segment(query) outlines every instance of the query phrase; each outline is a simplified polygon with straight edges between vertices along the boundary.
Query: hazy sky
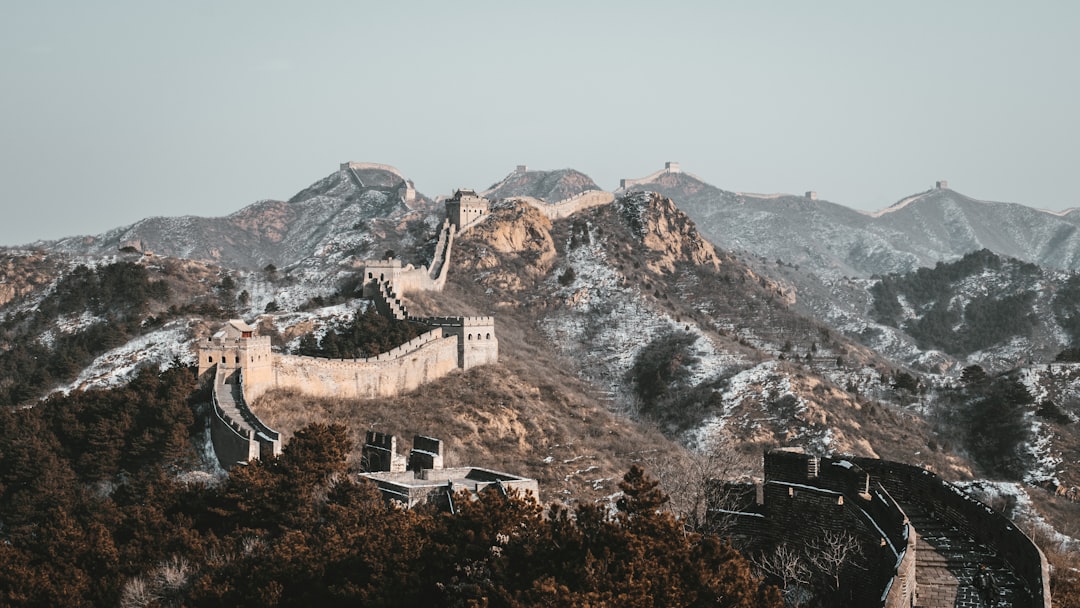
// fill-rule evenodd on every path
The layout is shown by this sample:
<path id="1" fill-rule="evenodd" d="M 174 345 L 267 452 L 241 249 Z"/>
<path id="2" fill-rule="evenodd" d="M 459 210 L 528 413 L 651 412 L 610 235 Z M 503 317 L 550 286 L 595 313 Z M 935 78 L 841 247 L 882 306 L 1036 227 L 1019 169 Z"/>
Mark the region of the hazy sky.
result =
<path id="1" fill-rule="evenodd" d="M 880 209 L 941 179 L 968 196 L 1059 209 L 1080 204 L 1080 41 L 1080 2 L 683 2 L 320 2 L 74 2 L 5 2 L 0 15 L 0 245 L 99 232 L 153 215 L 225 215 L 262 198 L 285 199 L 351 159 L 397 165 L 429 197 L 459 186 L 488 187 L 522 163 L 537 169 L 577 168 L 611 190 L 621 177 L 643 177 L 671 159 L 719 188 L 758 192 L 817 190 L 822 198 L 861 209 Z"/>

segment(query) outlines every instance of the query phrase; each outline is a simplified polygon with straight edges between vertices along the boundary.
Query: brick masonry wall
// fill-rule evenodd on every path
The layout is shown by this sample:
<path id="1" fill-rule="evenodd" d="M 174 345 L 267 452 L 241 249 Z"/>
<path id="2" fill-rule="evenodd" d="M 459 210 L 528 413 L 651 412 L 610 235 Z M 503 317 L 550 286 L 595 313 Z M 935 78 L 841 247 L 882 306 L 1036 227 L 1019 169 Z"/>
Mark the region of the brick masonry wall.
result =
<path id="1" fill-rule="evenodd" d="M 274 355 L 274 387 L 294 389 L 317 396 L 336 396 L 352 398 L 371 398 L 392 396 L 413 390 L 423 384 L 446 376 L 458 367 L 458 339 L 454 337 L 427 338 L 414 348 L 407 348 L 410 343 L 372 359 L 352 360 L 335 360 L 287 355 Z"/>
<path id="2" fill-rule="evenodd" d="M 1036 602 L 1049 608 L 1050 603 L 1048 567 L 1045 557 L 1031 539 L 1006 518 L 929 471 L 911 465 L 865 458 L 853 458 L 852 460 L 871 473 L 896 498 L 925 506 L 934 516 L 970 533 L 978 541 L 996 550 L 1008 562 L 1034 593 Z"/>

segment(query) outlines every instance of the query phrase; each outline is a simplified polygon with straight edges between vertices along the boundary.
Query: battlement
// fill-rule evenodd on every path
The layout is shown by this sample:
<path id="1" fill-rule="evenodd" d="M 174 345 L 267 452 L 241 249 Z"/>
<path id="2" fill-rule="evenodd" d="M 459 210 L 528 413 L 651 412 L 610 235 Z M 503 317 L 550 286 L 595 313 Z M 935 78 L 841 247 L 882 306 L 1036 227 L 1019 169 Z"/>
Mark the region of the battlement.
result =
<path id="1" fill-rule="evenodd" d="M 665 163 L 664 168 L 642 178 L 624 178 L 620 180 L 620 185 L 619 189 L 624 191 L 630 188 L 654 181 L 662 175 L 667 174 L 673 174 L 682 173 L 679 162 L 669 161 Z"/>
<path id="2" fill-rule="evenodd" d="M 390 258 L 388 259 L 380 259 L 362 260 L 357 264 L 366 269 L 398 269 L 402 268 L 402 260 L 395 258 Z M 372 278 L 369 274 L 368 278 Z"/>
<path id="3" fill-rule="evenodd" d="M 534 197 L 515 197 L 507 199 L 525 203 L 535 208 L 550 220 L 555 220 L 565 218 L 585 209 L 609 204 L 615 200 L 614 193 L 598 190 L 588 190 L 554 203 L 547 203 Z"/>
<path id="4" fill-rule="evenodd" d="M 397 438 L 393 435 L 379 432 L 370 431 L 366 433 L 365 443 L 362 450 L 361 464 L 365 471 L 376 471 L 399 472 L 405 471 L 406 463 L 405 458 L 397 453 Z"/>
<path id="5" fill-rule="evenodd" d="M 473 317 L 431 317 L 421 318 L 415 317 L 411 319 L 422 322 L 432 326 L 445 327 L 464 327 L 487 326 L 493 325 L 495 318 L 492 316 L 477 316 Z"/>
<path id="6" fill-rule="evenodd" d="M 340 163 L 340 170 L 377 170 L 391 173 L 399 177 L 403 181 L 408 181 L 400 170 L 395 167 L 388 165 L 379 163 L 357 162 L 350 161 L 345 163 Z"/>

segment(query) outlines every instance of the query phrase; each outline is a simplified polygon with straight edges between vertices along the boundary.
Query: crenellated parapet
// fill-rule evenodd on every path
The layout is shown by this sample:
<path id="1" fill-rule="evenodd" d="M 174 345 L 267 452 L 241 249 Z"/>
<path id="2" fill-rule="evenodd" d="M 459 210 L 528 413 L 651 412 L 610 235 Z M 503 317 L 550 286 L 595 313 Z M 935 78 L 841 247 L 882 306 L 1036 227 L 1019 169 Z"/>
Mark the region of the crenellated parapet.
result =
<path id="1" fill-rule="evenodd" d="M 602 206 L 612 203 L 615 199 L 614 193 L 598 190 L 587 190 L 571 197 L 553 203 L 549 203 L 533 197 L 512 197 L 506 200 L 523 202 L 535 208 L 550 220 L 556 220 L 568 217 L 586 209 Z"/>
<path id="2" fill-rule="evenodd" d="M 1002 605 L 1050 608 L 1047 563 L 1037 546 L 1011 521 L 924 468 L 872 458 L 814 456 L 789 447 L 764 454 L 764 480 L 754 484 L 723 484 L 710 506 L 710 517 L 728 525 L 726 531 L 745 551 L 768 552 L 783 544 L 810 556 L 824 547 L 822 539 L 845 539 L 858 547 L 859 561 L 844 581 L 850 605 L 901 608 L 934 603 L 934 598 L 960 598 L 965 593 L 976 594 L 972 581 L 978 564 L 991 566 L 1001 586 Z M 923 563 L 932 569 L 923 581 Z"/>
<path id="3" fill-rule="evenodd" d="M 213 413 L 210 422 L 211 441 L 220 463 L 224 468 L 230 468 L 236 464 L 249 462 L 256 459 L 276 456 L 281 453 L 282 446 L 280 434 L 267 426 L 249 409 L 244 393 L 242 371 L 230 370 L 220 365 L 215 365 L 211 396 Z"/>

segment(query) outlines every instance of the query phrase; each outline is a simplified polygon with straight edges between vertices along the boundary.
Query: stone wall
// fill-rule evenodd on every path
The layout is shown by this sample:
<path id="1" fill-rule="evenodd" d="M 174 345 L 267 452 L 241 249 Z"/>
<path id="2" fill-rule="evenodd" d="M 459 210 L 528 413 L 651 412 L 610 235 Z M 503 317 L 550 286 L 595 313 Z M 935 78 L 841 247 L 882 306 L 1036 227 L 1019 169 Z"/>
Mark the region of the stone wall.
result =
<path id="1" fill-rule="evenodd" d="M 870 472 L 897 499 L 925 506 L 935 517 L 967 532 L 980 542 L 992 548 L 1011 565 L 1018 576 L 1025 581 L 1034 596 L 1035 604 L 1050 608 L 1049 576 L 1046 558 L 1030 538 L 1015 526 L 1010 520 L 929 471 L 912 465 L 866 458 L 852 458 L 851 460 Z"/>
<path id="2" fill-rule="evenodd" d="M 445 337 L 440 327 L 390 351 L 371 358 L 346 360 L 274 354 L 273 386 L 279 388 L 292 388 L 311 395 L 356 398 L 389 397 L 413 390 L 426 383 L 444 377 L 459 367 L 459 339 L 454 336 Z"/>
<path id="3" fill-rule="evenodd" d="M 211 440 L 220 463 L 224 468 L 229 468 L 240 462 L 249 462 L 255 459 L 279 455 L 282 449 L 280 434 L 266 426 L 248 407 L 245 398 L 242 371 L 228 370 L 219 364 L 214 368 L 211 401 L 213 411 L 210 421 Z"/>
<path id="4" fill-rule="evenodd" d="M 849 605 L 878 606 L 889 608 L 910 607 L 915 591 L 915 534 L 904 513 L 884 488 L 872 481 L 869 473 L 848 459 L 817 458 L 799 451 L 779 450 L 765 454 L 764 460 L 765 482 L 759 485 L 728 484 L 722 494 L 729 500 L 722 507 L 712 509 L 712 517 L 726 519 L 734 539 L 750 551 L 767 550 L 782 542 L 809 550 L 828 533 L 848 533 L 860 547 L 863 557 L 861 575 L 846 577 L 843 592 Z"/>
<path id="5" fill-rule="evenodd" d="M 397 296 L 423 291 L 442 291 L 445 286 L 455 236 L 459 231 L 447 218 L 441 227 L 434 256 L 430 267 L 423 265 L 416 267 L 411 264 L 403 265 L 399 259 L 377 260 L 365 260 L 354 262 L 354 267 L 358 267 L 364 280 L 363 295 L 370 298 L 380 297 L 380 284 L 387 283 L 393 293 Z"/>
<path id="6" fill-rule="evenodd" d="M 514 197 L 508 200 L 524 202 L 536 208 L 550 220 L 562 219 L 570 216 L 585 209 L 609 204 L 615 200 L 614 194 L 609 192 L 597 190 L 589 190 L 569 198 L 550 204 L 533 197 Z"/>
<path id="7" fill-rule="evenodd" d="M 408 181 L 401 171 L 395 167 L 388 165 L 379 163 L 351 162 L 341 163 L 340 170 L 377 170 L 389 172 L 401 178 L 402 181 Z"/>
<path id="8" fill-rule="evenodd" d="M 210 428 L 211 440 L 216 456 L 223 467 L 228 468 L 239 462 L 248 462 L 260 457 L 260 448 L 257 442 L 252 441 L 251 432 L 242 428 L 239 424 L 227 419 L 215 398 L 212 404 L 213 412 L 210 422 Z"/>

